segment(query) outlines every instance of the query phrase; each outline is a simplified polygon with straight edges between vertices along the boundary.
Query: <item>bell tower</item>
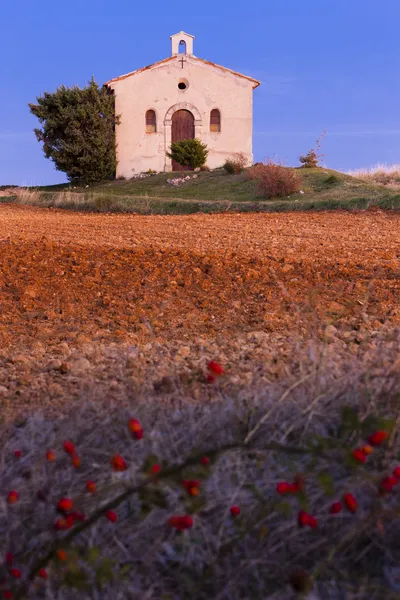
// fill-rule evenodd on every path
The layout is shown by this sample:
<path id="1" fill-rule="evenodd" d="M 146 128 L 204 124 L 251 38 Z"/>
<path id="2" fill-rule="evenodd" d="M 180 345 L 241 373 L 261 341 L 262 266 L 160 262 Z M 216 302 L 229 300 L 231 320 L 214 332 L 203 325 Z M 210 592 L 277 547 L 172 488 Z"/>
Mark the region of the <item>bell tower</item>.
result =
<path id="1" fill-rule="evenodd" d="M 193 44 L 194 36 L 193 36 L 182 31 L 169 37 L 172 42 L 172 56 L 175 56 L 179 54 L 193 55 Z"/>

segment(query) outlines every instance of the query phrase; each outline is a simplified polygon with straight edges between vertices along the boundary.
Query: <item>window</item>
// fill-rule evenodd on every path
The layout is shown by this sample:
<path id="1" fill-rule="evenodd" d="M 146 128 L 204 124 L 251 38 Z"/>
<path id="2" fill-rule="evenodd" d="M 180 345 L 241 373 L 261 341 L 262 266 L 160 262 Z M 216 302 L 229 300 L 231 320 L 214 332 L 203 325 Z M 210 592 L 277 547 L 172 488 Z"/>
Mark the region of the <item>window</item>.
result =
<path id="1" fill-rule="evenodd" d="M 189 82 L 185 79 L 181 79 L 178 83 L 178 89 L 182 91 L 186 90 L 189 86 Z"/>
<path id="2" fill-rule="evenodd" d="M 156 114 L 154 110 L 148 110 L 146 113 L 146 133 L 155 133 L 156 131 Z"/>
<path id="3" fill-rule="evenodd" d="M 213 109 L 210 114 L 210 131 L 213 132 L 220 132 L 221 130 L 221 120 L 220 111 L 217 109 Z"/>

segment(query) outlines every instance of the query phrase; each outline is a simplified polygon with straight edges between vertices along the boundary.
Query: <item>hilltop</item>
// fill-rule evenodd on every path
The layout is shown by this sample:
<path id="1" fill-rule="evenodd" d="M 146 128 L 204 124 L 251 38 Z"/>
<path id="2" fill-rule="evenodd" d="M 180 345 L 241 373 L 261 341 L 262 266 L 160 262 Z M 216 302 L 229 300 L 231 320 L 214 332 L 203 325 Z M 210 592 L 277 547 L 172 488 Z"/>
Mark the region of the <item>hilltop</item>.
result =
<path id="1" fill-rule="evenodd" d="M 17 192 L 16 197 L 8 197 L 7 201 L 17 201 L 24 204 L 101 212 L 130 212 L 146 214 L 184 214 L 200 212 L 276 212 L 292 210 L 363 209 L 373 206 L 390 209 L 400 207 L 400 196 L 395 190 L 332 170 L 321 168 L 315 169 L 297 169 L 303 180 L 302 191 L 287 198 L 278 198 L 266 200 L 258 195 L 255 181 L 248 179 L 246 172 L 236 175 L 229 175 L 222 169 L 189 174 L 192 178 L 176 187 L 167 181 L 180 176 L 180 173 L 164 173 L 144 175 L 130 180 L 115 180 L 84 187 L 77 187 L 70 184 L 47 186 Z"/>

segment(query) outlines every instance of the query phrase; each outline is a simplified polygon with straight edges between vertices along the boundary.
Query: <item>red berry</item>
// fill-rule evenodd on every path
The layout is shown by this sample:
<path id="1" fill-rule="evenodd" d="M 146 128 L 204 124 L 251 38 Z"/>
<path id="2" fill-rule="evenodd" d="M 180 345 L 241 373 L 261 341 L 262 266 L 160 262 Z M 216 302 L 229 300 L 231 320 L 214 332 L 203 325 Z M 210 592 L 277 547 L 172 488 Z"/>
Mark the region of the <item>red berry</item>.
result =
<path id="1" fill-rule="evenodd" d="M 96 483 L 93 481 L 88 481 L 86 484 L 86 488 L 88 492 L 93 493 L 97 492 L 96 491 Z"/>
<path id="2" fill-rule="evenodd" d="M 310 527 L 314 529 L 317 528 L 318 524 L 317 518 L 313 516 L 310 515 L 309 518 L 308 523 Z"/>
<path id="3" fill-rule="evenodd" d="M 230 512 L 233 517 L 235 517 L 239 516 L 240 512 L 240 507 L 238 505 L 234 505 L 230 508 Z"/>
<path id="4" fill-rule="evenodd" d="M 17 502 L 19 498 L 19 493 L 15 490 L 13 490 L 9 492 L 7 500 L 9 504 L 13 504 Z"/>
<path id="5" fill-rule="evenodd" d="M 117 454 L 111 459 L 111 463 L 115 471 L 125 471 L 127 468 L 127 464 L 123 457 L 119 454 Z"/>
<path id="6" fill-rule="evenodd" d="M 317 528 L 318 524 L 317 519 L 313 516 L 309 514 L 302 510 L 300 510 L 298 514 L 298 523 L 300 527 L 309 526 L 312 528 Z"/>
<path id="7" fill-rule="evenodd" d="M 353 450 L 352 454 L 354 459 L 359 462 L 364 463 L 366 462 L 366 455 L 361 448 L 357 448 Z"/>
<path id="8" fill-rule="evenodd" d="M 210 374 L 208 374 L 206 379 L 208 383 L 210 383 L 211 384 L 215 382 L 216 378 L 214 375 Z"/>
<path id="9" fill-rule="evenodd" d="M 15 451 L 14 449 L 14 455 L 16 458 L 20 458 L 22 455 L 22 451 L 20 449 L 16 449 Z"/>
<path id="10" fill-rule="evenodd" d="M 73 454 L 71 458 L 71 461 L 73 465 L 75 468 L 79 468 L 81 464 L 81 460 L 79 456 L 77 454 Z"/>
<path id="11" fill-rule="evenodd" d="M 289 485 L 287 492 L 293 494 L 298 493 L 302 488 L 299 483 L 292 483 L 287 485 Z"/>
<path id="12" fill-rule="evenodd" d="M 69 529 L 74 526 L 75 520 L 75 513 L 73 513 L 68 515 L 67 515 L 65 520 L 66 520 L 67 529 Z"/>
<path id="13" fill-rule="evenodd" d="M 341 512 L 342 510 L 342 505 L 340 501 L 337 501 L 333 503 L 330 508 L 330 513 L 333 514 L 337 514 Z"/>
<path id="14" fill-rule="evenodd" d="M 106 518 L 112 522 L 116 522 L 118 519 L 118 517 L 115 511 L 111 510 L 108 510 L 105 514 Z"/>
<path id="15" fill-rule="evenodd" d="M 382 444 L 388 437 L 388 433 L 386 431 L 382 430 L 378 430 L 368 437 L 368 442 L 373 446 L 378 446 Z"/>
<path id="16" fill-rule="evenodd" d="M 189 495 L 194 496 L 198 496 L 200 493 L 200 481 L 198 480 L 183 480 L 182 482 L 183 488 L 184 486 L 187 490 Z"/>
<path id="17" fill-rule="evenodd" d="M 362 445 L 361 451 L 367 456 L 373 453 L 374 451 L 373 447 L 371 445 L 367 445 L 367 444 L 363 446 Z"/>
<path id="18" fill-rule="evenodd" d="M 56 460 L 56 456 L 54 452 L 55 451 L 53 451 L 49 449 L 46 453 L 46 460 L 50 462 L 54 462 Z"/>
<path id="19" fill-rule="evenodd" d="M 224 372 L 224 370 L 221 364 L 220 364 L 215 361 L 210 361 L 207 366 L 209 371 L 211 371 L 214 375 L 219 376 L 223 374 Z"/>
<path id="20" fill-rule="evenodd" d="M 156 464 L 151 467 L 150 472 L 151 475 L 155 475 L 159 473 L 161 470 L 161 465 L 157 464 Z"/>
<path id="21" fill-rule="evenodd" d="M 48 578 L 48 574 L 46 570 L 47 569 L 41 568 L 39 571 L 38 575 L 43 579 L 44 579 Z"/>
<path id="22" fill-rule="evenodd" d="M 305 511 L 301 510 L 300 510 L 298 514 L 298 523 L 300 527 L 305 527 L 303 526 L 309 525 L 309 521 L 310 517 Z"/>
<path id="23" fill-rule="evenodd" d="M 18 579 L 21 578 L 22 574 L 20 570 L 16 568 L 14 568 L 10 570 L 10 575 L 13 577 Z"/>
<path id="24" fill-rule="evenodd" d="M 175 528 L 180 531 L 191 528 L 193 525 L 193 519 L 189 515 L 185 515 L 183 516 L 176 516 L 170 517 L 169 521 L 168 519 L 168 524 L 171 528 Z"/>
<path id="25" fill-rule="evenodd" d="M 58 531 L 65 530 L 69 528 L 67 522 L 67 520 L 63 518 L 60 518 L 56 520 L 54 524 L 54 528 Z"/>
<path id="26" fill-rule="evenodd" d="M 397 478 L 395 479 L 400 479 L 400 466 L 396 467 L 393 471 L 393 476 Z"/>
<path id="27" fill-rule="evenodd" d="M 200 461 L 202 465 L 206 466 L 210 464 L 210 460 L 207 456 L 203 456 Z"/>
<path id="28" fill-rule="evenodd" d="M 392 476 L 388 476 L 383 479 L 380 485 L 380 488 L 385 491 L 388 492 L 392 491 L 393 487 L 399 483 L 396 477 Z"/>
<path id="29" fill-rule="evenodd" d="M 11 600 L 13 598 L 13 594 L 10 590 L 7 590 L 3 591 L 3 598 L 7 600 Z"/>
<path id="30" fill-rule="evenodd" d="M 75 453 L 75 448 L 74 444 L 70 441 L 67 440 L 63 442 L 63 447 L 64 449 L 67 454 L 72 455 Z"/>
<path id="31" fill-rule="evenodd" d="M 182 483 L 183 487 L 189 489 L 193 487 L 200 487 L 200 481 L 198 480 L 183 480 Z"/>
<path id="32" fill-rule="evenodd" d="M 178 527 L 178 524 L 180 520 L 180 517 L 176 516 L 173 516 L 168 519 L 168 525 L 172 528 Z"/>
<path id="33" fill-rule="evenodd" d="M 140 431 L 142 428 L 140 421 L 136 420 L 138 419 L 131 418 L 128 422 L 128 426 L 131 432 L 133 432 Z"/>
<path id="34" fill-rule="evenodd" d="M 73 507 L 73 502 L 71 499 L 67 498 L 62 498 L 58 501 L 57 506 L 57 510 L 64 513 L 71 511 Z"/>
<path id="35" fill-rule="evenodd" d="M 191 516 L 187 515 L 186 515 L 182 517 L 182 524 L 185 529 L 191 528 L 193 525 L 193 520 Z"/>
<path id="36" fill-rule="evenodd" d="M 59 560 L 62 561 L 66 561 L 68 556 L 65 550 L 61 549 L 58 549 L 56 552 L 56 554 Z"/>
<path id="37" fill-rule="evenodd" d="M 350 512 L 354 513 L 357 511 L 358 505 L 357 501 L 353 494 L 349 493 L 346 493 L 343 498 L 346 507 Z"/>
<path id="38" fill-rule="evenodd" d="M 281 482 L 277 484 L 276 489 L 276 490 L 279 494 L 284 495 L 290 492 L 290 484 L 286 482 Z"/>
<path id="39" fill-rule="evenodd" d="M 139 440 L 143 438 L 144 434 L 142 426 L 140 422 L 136 419 L 131 419 L 129 420 L 128 425 L 129 428 L 132 433 L 137 440 Z"/>
<path id="40" fill-rule="evenodd" d="M 13 562 L 14 558 L 14 556 L 11 552 L 7 552 L 5 556 L 5 563 L 9 566 L 11 566 Z"/>

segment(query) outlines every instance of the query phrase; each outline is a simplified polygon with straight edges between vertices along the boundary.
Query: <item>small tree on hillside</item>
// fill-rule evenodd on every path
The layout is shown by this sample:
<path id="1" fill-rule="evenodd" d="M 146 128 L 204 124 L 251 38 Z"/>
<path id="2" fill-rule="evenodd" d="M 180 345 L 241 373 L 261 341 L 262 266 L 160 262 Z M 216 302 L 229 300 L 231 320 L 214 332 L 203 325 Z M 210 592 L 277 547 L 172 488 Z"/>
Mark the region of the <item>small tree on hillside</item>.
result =
<path id="1" fill-rule="evenodd" d="M 192 169 L 200 168 L 205 165 L 209 151 L 208 151 L 207 146 L 197 139 L 189 139 L 171 143 L 171 151 L 166 153 L 168 157 L 175 161 L 184 167 L 186 166 Z"/>
<path id="2" fill-rule="evenodd" d="M 326 131 L 324 131 L 317 140 L 314 148 L 310 149 L 306 155 L 302 155 L 298 158 L 303 168 L 317 168 L 321 159 L 322 159 L 324 155 L 320 153 L 321 143 L 326 134 Z"/>
<path id="3" fill-rule="evenodd" d="M 116 163 L 115 125 L 120 121 L 115 115 L 114 98 L 110 90 L 104 87 L 99 88 L 93 77 L 86 87 L 82 89 L 77 86 L 70 88 L 61 85 L 54 93 L 45 92 L 42 96 L 37 98 L 37 104 L 29 104 L 31 113 L 39 119 L 43 128 L 34 130 L 38 141 L 43 143 L 43 149 L 45 156 L 54 162 L 56 169 L 65 173 L 70 181 L 90 183 L 115 177 Z"/>

